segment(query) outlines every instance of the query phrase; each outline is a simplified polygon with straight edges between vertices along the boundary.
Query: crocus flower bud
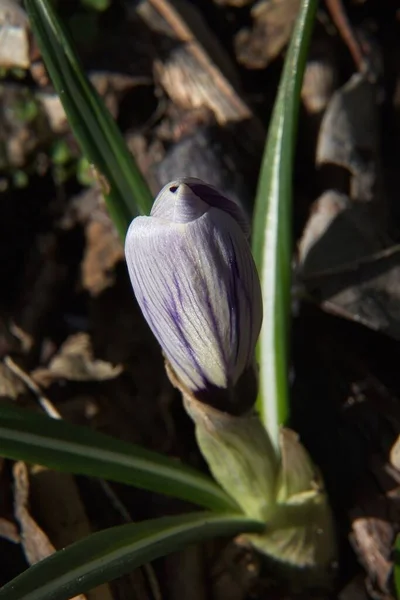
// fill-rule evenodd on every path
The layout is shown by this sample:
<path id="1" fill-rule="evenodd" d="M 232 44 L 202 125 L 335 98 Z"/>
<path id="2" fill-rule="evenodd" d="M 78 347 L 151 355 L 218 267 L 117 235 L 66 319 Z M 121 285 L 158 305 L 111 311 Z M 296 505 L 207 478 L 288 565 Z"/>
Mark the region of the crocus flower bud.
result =
<path id="1" fill-rule="evenodd" d="M 155 200 L 150 216 L 141 216 L 134 219 L 127 234 L 125 246 L 126 259 L 133 288 L 141 310 L 180 382 L 194 393 L 217 388 L 232 389 L 244 371 L 253 363 L 254 351 L 262 320 L 262 308 L 260 284 L 248 241 L 249 229 L 246 217 L 238 205 L 222 195 L 214 188 L 195 178 L 183 178 L 170 183 L 163 188 Z"/>

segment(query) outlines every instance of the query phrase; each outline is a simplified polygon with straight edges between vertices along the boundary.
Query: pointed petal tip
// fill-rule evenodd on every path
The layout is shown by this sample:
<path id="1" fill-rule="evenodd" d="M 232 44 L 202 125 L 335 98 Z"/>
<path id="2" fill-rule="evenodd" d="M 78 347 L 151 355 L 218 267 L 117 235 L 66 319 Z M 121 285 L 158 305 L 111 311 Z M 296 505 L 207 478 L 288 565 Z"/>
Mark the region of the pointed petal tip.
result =
<path id="1" fill-rule="evenodd" d="M 156 199 L 151 212 L 151 216 L 155 216 L 178 223 L 187 223 L 194 220 L 206 213 L 208 209 L 213 208 L 218 209 L 227 214 L 236 221 L 247 238 L 250 236 L 250 227 L 248 218 L 241 206 L 220 192 L 213 186 L 197 178 L 191 177 L 183 177 L 172 181 L 163 187 Z"/>
<path id="2" fill-rule="evenodd" d="M 200 217 L 208 211 L 210 207 L 208 203 L 198 196 L 184 180 L 176 180 L 166 185 L 159 193 L 154 204 L 151 212 L 151 216 L 160 218 L 175 223 L 188 223 Z"/>

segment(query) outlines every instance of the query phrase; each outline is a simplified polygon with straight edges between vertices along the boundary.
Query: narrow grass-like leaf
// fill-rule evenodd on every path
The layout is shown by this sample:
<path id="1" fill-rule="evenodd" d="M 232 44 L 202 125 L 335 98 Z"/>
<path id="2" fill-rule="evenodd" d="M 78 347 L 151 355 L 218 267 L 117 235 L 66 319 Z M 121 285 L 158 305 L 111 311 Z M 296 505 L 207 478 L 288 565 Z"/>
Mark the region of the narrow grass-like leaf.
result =
<path id="1" fill-rule="evenodd" d="M 189 501 L 197 505 L 218 511 L 242 512 L 235 502 L 215 483 L 208 477 L 167 457 L 94 431 L 88 428 L 57 420 L 9 405 L 0 404 L 0 456 L 16 460 L 22 460 L 32 463 L 37 463 L 57 470 L 98 477 L 127 484 Z"/>
<path id="2" fill-rule="evenodd" d="M 67 30 L 53 8 L 50 0 L 26 0 L 26 5 L 31 25 L 50 76 L 63 105 L 70 125 L 86 157 L 107 180 L 111 190 L 105 196 L 110 214 L 121 236 L 124 237 L 127 227 L 134 216 L 139 213 L 149 213 L 152 202 L 152 197 L 145 181 L 134 161 L 115 122 L 98 94 L 89 81 L 78 58 Z"/>
<path id="3" fill-rule="evenodd" d="M 0 590 L 0 600 L 66 600 L 77 594 L 82 593 L 97 585 L 120 576 L 152 560 L 178 550 L 190 544 L 214 537 L 235 535 L 244 532 L 260 532 L 265 528 L 265 524 L 237 515 L 216 515 L 212 513 L 193 513 L 191 514 L 168 517 L 115 527 L 96 533 L 56 553 L 31 567 Z"/>
<path id="4" fill-rule="evenodd" d="M 277 445 L 279 426 L 286 422 L 289 412 L 289 390 L 288 381 L 289 337 L 291 290 L 292 184 L 293 162 L 302 81 L 309 42 L 316 12 L 317 0 L 303 0 L 291 39 L 271 120 L 259 179 L 253 225 L 253 250 L 262 284 L 264 315 L 258 350 L 260 369 L 260 390 L 257 406 L 262 420 L 269 432 L 273 441 Z"/>
<path id="5" fill-rule="evenodd" d="M 396 591 L 396 595 L 397 599 L 400 599 L 400 533 L 396 539 L 394 551 L 394 582 Z"/>

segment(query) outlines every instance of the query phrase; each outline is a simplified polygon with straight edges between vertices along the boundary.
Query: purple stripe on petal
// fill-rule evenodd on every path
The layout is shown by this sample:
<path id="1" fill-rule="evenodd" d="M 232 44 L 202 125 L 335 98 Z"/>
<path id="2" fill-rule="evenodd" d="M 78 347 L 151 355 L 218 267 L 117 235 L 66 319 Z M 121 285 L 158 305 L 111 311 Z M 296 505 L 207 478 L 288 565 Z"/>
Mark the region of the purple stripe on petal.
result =
<path id="1" fill-rule="evenodd" d="M 166 305 L 168 313 L 172 320 L 179 335 L 181 341 L 186 351 L 188 357 L 190 357 L 192 365 L 201 377 L 205 386 L 207 380 L 199 362 L 196 357 L 195 351 L 186 336 L 182 322 L 183 320 L 183 314 L 182 310 L 184 307 L 182 291 L 176 274 L 174 271 L 173 276 L 174 285 L 180 304 L 180 308 L 177 307 L 173 294 L 171 294 Z"/>
<path id="2" fill-rule="evenodd" d="M 175 272 L 173 274 L 173 280 L 175 288 L 177 292 L 179 302 L 181 307 L 183 306 L 183 299 L 181 287 L 179 281 Z"/>
<path id="3" fill-rule="evenodd" d="M 243 332 L 240 332 L 239 326 L 240 320 L 240 314 L 237 308 L 239 305 L 238 288 L 239 280 L 239 276 L 237 263 L 234 257 L 231 263 L 232 275 L 232 284 L 231 288 L 232 298 L 232 306 L 235 307 L 233 313 L 232 334 L 232 338 L 236 340 L 235 359 L 235 363 L 237 362 L 239 353 L 240 339 L 241 333 L 243 336 Z"/>
<path id="4" fill-rule="evenodd" d="M 220 331 L 220 326 L 218 323 L 214 313 L 212 304 L 210 299 L 209 290 L 204 290 L 205 294 L 206 304 L 209 315 L 211 319 L 212 326 L 216 341 L 218 345 L 219 351 L 224 362 L 226 373 L 228 370 L 228 363 L 226 355 L 226 349 L 222 341 Z M 227 373 L 228 385 L 230 380 L 229 373 Z"/>
<path id="5" fill-rule="evenodd" d="M 187 178 L 172 183 L 164 188 L 158 197 L 150 217 L 139 217 L 133 221 L 126 239 L 126 256 L 133 287 L 139 303 L 150 326 L 180 379 L 193 390 L 228 388 L 236 382 L 252 358 L 261 322 L 261 309 L 259 283 L 248 243 L 243 233 L 242 212 L 237 205 L 218 193 L 215 189 L 197 180 Z"/>
<path id="6" fill-rule="evenodd" d="M 175 325 L 177 331 L 188 356 L 191 360 L 192 364 L 205 383 L 206 378 L 197 359 L 193 348 L 189 342 L 185 334 L 182 324 L 182 316 L 176 306 L 173 296 L 171 296 L 169 300 L 169 305 L 167 305 L 167 310 L 171 318 Z"/>
<path id="7" fill-rule="evenodd" d="M 192 366 L 195 368 L 196 372 L 199 372 L 199 366 L 195 358 L 193 350 L 190 346 L 182 333 L 177 319 L 175 323 L 177 329 L 180 334 L 181 341 L 182 341 L 186 351 L 188 356 L 192 359 Z M 190 375 L 191 371 L 187 369 L 187 362 L 178 360 L 176 354 L 177 353 L 173 353 L 173 365 L 178 372 L 183 371 L 186 375 L 192 382 L 196 389 L 197 385 L 193 380 Z M 156 321 L 152 317 L 150 312 L 148 310 L 144 311 L 145 315 L 150 327 L 162 346 L 163 339 L 163 335 L 161 334 Z M 205 385 L 204 378 L 203 376 L 203 385 Z M 178 365 L 179 369 L 176 369 L 176 365 Z M 169 352 L 167 353 L 171 356 Z"/>

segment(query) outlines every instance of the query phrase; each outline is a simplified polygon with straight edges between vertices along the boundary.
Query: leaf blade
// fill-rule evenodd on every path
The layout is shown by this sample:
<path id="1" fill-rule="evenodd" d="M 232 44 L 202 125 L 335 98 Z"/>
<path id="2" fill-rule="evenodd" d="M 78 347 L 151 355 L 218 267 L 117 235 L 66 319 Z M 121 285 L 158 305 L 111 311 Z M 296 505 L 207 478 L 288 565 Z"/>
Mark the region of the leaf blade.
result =
<path id="1" fill-rule="evenodd" d="M 289 415 L 289 334 L 291 307 L 291 219 L 293 159 L 302 81 L 308 48 L 317 6 L 317 0 L 303 0 L 295 25 L 287 55 L 272 115 L 259 178 L 253 222 L 253 239 L 252 246 L 262 285 L 264 316 L 258 348 L 258 355 L 260 367 L 260 389 L 257 405 L 260 416 L 277 448 L 279 427 L 285 423 Z"/>
<path id="2" fill-rule="evenodd" d="M 396 597 L 400 599 L 400 534 L 398 534 L 396 538 L 394 550 L 394 581 L 396 592 Z"/>
<path id="3" fill-rule="evenodd" d="M 208 477 L 167 457 L 131 444 L 94 431 L 88 428 L 70 424 L 64 421 L 54 419 L 12 406 L 0 404 L 0 456 L 7 458 L 40 464 L 57 470 L 98 477 L 131 485 L 159 493 L 173 496 L 216 511 L 234 511 L 241 512 L 234 501 L 215 483 Z"/>
<path id="4" fill-rule="evenodd" d="M 105 176 L 110 186 L 110 193 L 106 195 L 106 201 L 111 214 L 121 235 L 124 236 L 127 227 L 132 219 L 138 212 L 145 214 L 149 212 L 152 204 L 152 196 L 144 179 L 126 146 L 121 133 L 102 100 L 88 79 L 81 65 L 68 32 L 48 0 L 26 0 L 26 7 L 34 33 L 50 76 L 66 112 L 72 130 L 89 161 Z"/>
<path id="5" fill-rule="evenodd" d="M 7 584 L 0 591 L 0 600 L 66 600 L 95 586 L 120 576 L 154 559 L 179 549 L 190 543 L 197 542 L 213 537 L 235 535 L 242 532 L 261 532 L 264 527 L 262 523 L 238 515 L 227 515 L 219 516 L 212 513 L 190 513 L 192 514 L 161 518 L 134 524 L 119 526 L 95 533 L 39 562 Z"/>

